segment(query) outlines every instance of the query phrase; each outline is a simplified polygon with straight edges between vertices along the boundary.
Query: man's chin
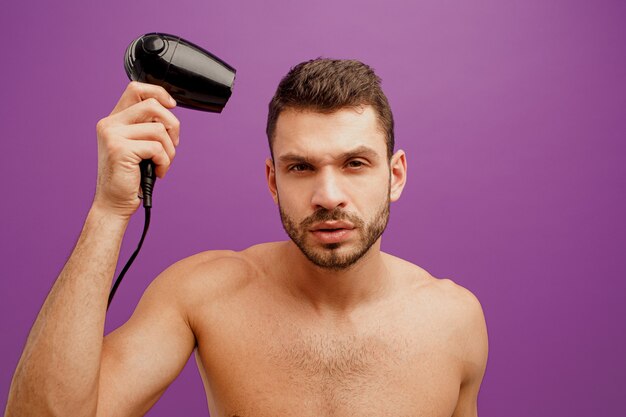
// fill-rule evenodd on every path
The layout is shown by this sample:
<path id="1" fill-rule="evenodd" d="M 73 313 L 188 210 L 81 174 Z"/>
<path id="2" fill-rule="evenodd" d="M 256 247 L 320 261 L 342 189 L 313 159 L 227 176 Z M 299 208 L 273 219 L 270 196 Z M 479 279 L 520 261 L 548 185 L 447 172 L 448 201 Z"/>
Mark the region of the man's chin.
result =
<path id="1" fill-rule="evenodd" d="M 327 250 L 333 251 L 339 249 L 342 245 L 342 243 L 331 243 L 327 244 L 323 244 L 322 247 Z"/>
<path id="2" fill-rule="evenodd" d="M 309 261 L 318 267 L 329 270 L 338 271 L 347 269 L 355 264 L 362 258 L 364 254 L 354 248 L 350 248 L 348 244 L 344 243 L 330 243 L 321 245 L 316 248 L 309 246 L 300 247 L 300 250 Z"/>
<path id="3" fill-rule="evenodd" d="M 349 253 L 356 250 L 350 242 L 343 242 L 323 243 L 309 240 L 302 245 L 300 249 L 305 255 L 309 254 L 318 258 L 324 258 L 343 257 L 350 254 Z"/>

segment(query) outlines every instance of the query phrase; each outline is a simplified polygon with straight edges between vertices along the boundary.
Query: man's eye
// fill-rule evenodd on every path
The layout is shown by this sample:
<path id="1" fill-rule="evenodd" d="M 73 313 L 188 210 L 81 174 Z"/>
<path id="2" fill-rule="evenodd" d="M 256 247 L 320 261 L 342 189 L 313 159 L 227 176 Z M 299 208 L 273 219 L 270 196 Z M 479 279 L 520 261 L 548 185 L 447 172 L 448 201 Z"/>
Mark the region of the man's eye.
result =
<path id="1" fill-rule="evenodd" d="M 348 162 L 347 165 L 350 168 L 360 168 L 364 166 L 366 164 L 362 161 L 358 160 L 352 160 Z"/>
<path id="2" fill-rule="evenodd" d="M 310 169 L 309 165 L 302 163 L 298 164 L 296 164 L 291 166 L 289 169 L 290 171 L 299 172 L 305 171 Z"/>

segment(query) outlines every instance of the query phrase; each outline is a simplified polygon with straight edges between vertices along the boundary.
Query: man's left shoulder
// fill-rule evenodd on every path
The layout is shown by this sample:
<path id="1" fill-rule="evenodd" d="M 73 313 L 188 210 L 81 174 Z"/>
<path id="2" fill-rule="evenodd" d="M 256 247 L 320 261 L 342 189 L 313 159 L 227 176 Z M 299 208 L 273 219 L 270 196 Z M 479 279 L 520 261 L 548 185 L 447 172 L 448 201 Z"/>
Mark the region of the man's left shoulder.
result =
<path id="1" fill-rule="evenodd" d="M 435 280 L 433 285 L 437 294 L 436 300 L 440 306 L 436 309 L 445 323 L 445 327 L 450 331 L 449 335 L 456 343 L 460 355 L 470 367 L 474 373 L 483 373 L 488 353 L 488 338 L 485 317 L 481 304 L 477 297 L 469 290 L 449 279 L 432 278 Z"/>
<path id="2" fill-rule="evenodd" d="M 449 330 L 450 339 L 456 342 L 453 349 L 462 361 L 463 365 L 463 372 L 462 383 L 475 386 L 477 391 L 485 371 L 488 357 L 488 336 L 485 318 L 481 304 L 477 297 L 469 290 L 449 279 L 439 279 L 438 284 L 443 295 L 445 320 Z"/>
<path id="3" fill-rule="evenodd" d="M 424 323 L 417 318 L 424 316 L 428 318 L 428 327 L 434 331 L 433 340 L 440 340 L 451 355 L 460 359 L 462 364 L 462 381 L 465 385 L 473 381 L 477 390 L 485 370 L 488 354 L 488 339 L 486 323 L 482 307 L 478 299 L 471 291 L 448 278 L 436 278 L 424 269 L 409 262 L 397 258 L 393 261 L 398 267 L 397 271 L 403 271 L 404 278 L 403 282 L 412 289 L 406 291 L 409 295 L 409 302 L 415 309 L 408 309 L 416 315 L 414 321 Z"/>
<path id="4" fill-rule="evenodd" d="M 414 264 L 400 258 L 393 258 L 392 262 L 395 268 L 402 276 L 402 281 L 413 290 L 408 292 L 413 295 L 413 299 L 415 303 L 430 305 L 436 312 L 438 317 L 447 317 L 451 320 L 464 325 L 484 326 L 484 316 L 481 304 L 477 297 L 468 289 L 449 278 L 437 278 L 424 269 Z"/>
<path id="5" fill-rule="evenodd" d="M 461 312 L 478 314 L 482 315 L 482 309 L 477 297 L 468 289 L 458 284 L 450 278 L 437 278 L 421 267 L 403 259 L 390 256 L 390 263 L 392 267 L 401 277 L 404 282 L 415 290 L 415 295 L 421 295 L 425 296 L 441 305 L 445 305 L 446 309 L 458 310 Z"/>
<path id="6" fill-rule="evenodd" d="M 476 319 L 483 318 L 483 312 L 481 304 L 477 297 L 468 289 L 449 278 L 438 278 L 432 277 L 433 284 L 442 302 L 451 313 L 455 313 L 465 317 L 472 317 Z"/>

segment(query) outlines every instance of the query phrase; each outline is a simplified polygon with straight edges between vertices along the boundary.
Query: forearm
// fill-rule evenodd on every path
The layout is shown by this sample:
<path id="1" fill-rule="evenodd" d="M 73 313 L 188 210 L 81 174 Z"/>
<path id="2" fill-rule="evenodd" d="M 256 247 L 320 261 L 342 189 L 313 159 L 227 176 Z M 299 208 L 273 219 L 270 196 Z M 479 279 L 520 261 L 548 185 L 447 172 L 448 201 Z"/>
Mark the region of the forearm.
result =
<path id="1" fill-rule="evenodd" d="M 127 220 L 101 211 L 94 207 L 90 211 L 76 246 L 48 296 L 32 328 L 12 382 L 5 417 L 27 415 L 45 416 L 50 415 L 95 415 L 97 400 L 99 371 L 108 293 L 110 288 Z"/>

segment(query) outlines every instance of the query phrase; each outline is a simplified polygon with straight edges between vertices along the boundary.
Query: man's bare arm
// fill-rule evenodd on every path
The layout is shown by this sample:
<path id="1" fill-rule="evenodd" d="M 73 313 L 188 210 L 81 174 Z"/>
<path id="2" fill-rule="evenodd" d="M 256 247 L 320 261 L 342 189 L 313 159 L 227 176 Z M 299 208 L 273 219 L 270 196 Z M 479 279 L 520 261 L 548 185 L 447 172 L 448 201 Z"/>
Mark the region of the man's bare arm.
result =
<path id="1" fill-rule="evenodd" d="M 92 416 L 96 414 L 100 382 L 103 335 L 107 298 L 118 256 L 121 241 L 129 219 L 139 205 L 137 194 L 139 183 L 138 163 L 143 159 L 153 159 L 158 177 L 164 176 L 174 156 L 174 146 L 178 144 L 178 121 L 167 109 L 175 105 L 163 88 L 131 82 L 110 116 L 98 122 L 98 181 L 94 201 L 77 244 L 46 300 L 31 331 L 12 382 L 5 416 L 37 415 Z"/>
<path id="2" fill-rule="evenodd" d="M 100 361 L 106 306 L 106 297 L 117 260 L 120 244 L 127 222 L 93 208 L 89 214 L 75 249 L 49 294 L 30 333 L 27 343 L 13 378 L 7 407 L 6 416 L 38 415 L 62 415 L 64 410 L 72 410 L 72 416 L 95 415 Z"/>
<path id="3" fill-rule="evenodd" d="M 188 282 L 194 280 L 195 276 L 192 270 L 195 263 L 193 257 L 173 265 L 157 277 L 146 291 L 129 321 L 105 337 L 102 352 L 97 416 L 139 416 L 145 414 L 182 370 L 195 346 L 195 338 L 192 330 L 186 305 L 189 300 L 191 291 Z"/>
<path id="4" fill-rule="evenodd" d="M 465 322 L 464 331 L 460 338 L 461 344 L 464 350 L 464 376 L 460 388 L 457 406 L 452 417 L 478 417 L 477 401 L 480 388 L 486 367 L 488 352 L 488 338 L 484 315 L 479 302 L 474 295 L 464 289 L 462 291 L 463 306 L 461 310 Z"/>

